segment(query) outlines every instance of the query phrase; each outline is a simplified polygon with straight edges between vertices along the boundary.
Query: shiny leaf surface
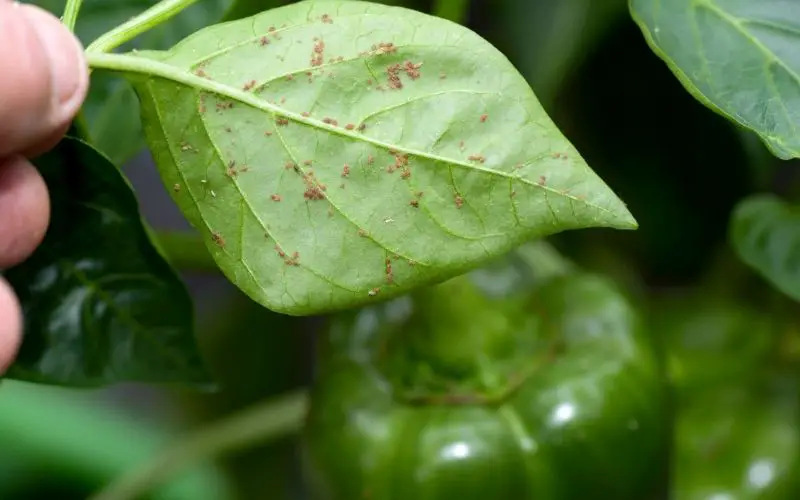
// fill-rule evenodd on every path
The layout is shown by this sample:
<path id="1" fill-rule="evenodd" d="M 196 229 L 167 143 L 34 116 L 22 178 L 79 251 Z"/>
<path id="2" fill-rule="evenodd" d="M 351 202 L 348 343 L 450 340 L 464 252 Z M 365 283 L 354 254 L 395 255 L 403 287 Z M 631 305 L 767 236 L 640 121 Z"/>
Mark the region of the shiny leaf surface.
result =
<path id="1" fill-rule="evenodd" d="M 52 208 L 51 223 L 43 243 L 27 261 L 5 272 L 5 276 L 13 286 L 23 306 L 25 321 L 24 341 L 18 357 L 8 373 L 9 377 L 33 382 L 71 386 L 95 386 L 129 381 L 207 383 L 208 377 L 194 342 L 192 302 L 181 281 L 151 243 L 139 214 L 137 202 L 131 189 L 114 165 L 90 146 L 76 139 L 66 138 L 52 151 L 35 161 L 50 189 Z"/>
<path id="2" fill-rule="evenodd" d="M 787 204 L 775 196 L 767 194 L 752 196 L 742 201 L 733 212 L 731 226 L 731 240 L 738 255 L 745 263 L 754 269 L 781 291 L 793 299 L 800 301 L 800 208 Z"/>
<path id="3" fill-rule="evenodd" d="M 301 2 L 246 19 L 209 28 L 190 37 L 170 51 L 120 56 L 92 56 L 93 66 L 125 72 L 140 96 L 148 141 L 163 178 L 186 217 L 204 233 L 214 257 L 227 277 L 262 305 L 286 314 L 311 314 L 340 309 L 392 296 L 461 273 L 531 238 L 566 230 L 590 227 L 636 228 L 636 223 L 624 205 L 593 172 L 547 116 L 526 83 L 502 54 L 469 30 L 450 22 L 406 9 L 352 1 Z"/>
<path id="4" fill-rule="evenodd" d="M 631 11 L 652 49 L 661 57 L 689 91 L 705 105 L 758 134 L 778 157 L 786 159 L 800 157 L 800 18 L 800 8 L 795 0 L 630 0 Z"/>

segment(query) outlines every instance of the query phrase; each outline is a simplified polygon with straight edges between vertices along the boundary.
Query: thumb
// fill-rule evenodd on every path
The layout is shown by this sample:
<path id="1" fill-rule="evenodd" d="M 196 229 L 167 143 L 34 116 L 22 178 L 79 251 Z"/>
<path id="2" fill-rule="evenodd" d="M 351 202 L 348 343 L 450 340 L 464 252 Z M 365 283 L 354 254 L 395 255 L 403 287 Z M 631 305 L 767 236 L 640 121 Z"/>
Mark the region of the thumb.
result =
<path id="1" fill-rule="evenodd" d="M 56 17 L 35 6 L 0 0 L 0 76 L 0 136 L 0 158 L 16 153 L 23 154 L 52 146 L 65 131 L 85 98 L 88 86 L 88 69 L 80 42 Z"/>

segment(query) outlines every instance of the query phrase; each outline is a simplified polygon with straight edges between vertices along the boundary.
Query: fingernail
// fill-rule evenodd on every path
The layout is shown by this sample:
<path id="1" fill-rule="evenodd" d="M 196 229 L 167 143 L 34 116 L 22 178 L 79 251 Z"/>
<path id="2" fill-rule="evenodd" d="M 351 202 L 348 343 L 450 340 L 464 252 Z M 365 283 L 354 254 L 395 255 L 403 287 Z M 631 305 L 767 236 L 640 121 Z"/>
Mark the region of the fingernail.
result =
<path id="1" fill-rule="evenodd" d="M 35 33 L 48 57 L 52 91 L 54 102 L 62 114 L 74 114 L 80 106 L 85 96 L 88 74 L 82 45 L 76 37 L 56 18 L 40 8 L 30 5 L 23 5 L 19 8 L 23 11 L 28 25 Z"/>

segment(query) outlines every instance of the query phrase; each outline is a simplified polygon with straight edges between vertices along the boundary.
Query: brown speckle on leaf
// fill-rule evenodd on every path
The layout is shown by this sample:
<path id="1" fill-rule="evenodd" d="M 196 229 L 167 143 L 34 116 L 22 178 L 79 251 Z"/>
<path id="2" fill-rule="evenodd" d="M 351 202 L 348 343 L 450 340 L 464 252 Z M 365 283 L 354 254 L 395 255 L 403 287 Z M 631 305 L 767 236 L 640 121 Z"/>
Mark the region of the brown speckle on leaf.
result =
<path id="1" fill-rule="evenodd" d="M 406 60 L 404 64 L 403 68 L 410 79 L 414 80 L 418 79 L 421 75 L 420 70 L 422 63 L 416 63 L 416 64 L 409 60 Z"/>
<path id="2" fill-rule="evenodd" d="M 409 179 L 411 176 L 411 170 L 408 168 L 404 168 L 401 174 L 401 178 L 405 180 Z"/>
<path id="3" fill-rule="evenodd" d="M 177 193 L 178 192 L 181 190 L 181 185 L 179 183 L 175 183 L 173 187 L 173 191 Z"/>
<path id="4" fill-rule="evenodd" d="M 480 121 L 481 123 L 485 123 L 488 119 L 488 114 L 484 114 L 480 116 Z"/>
<path id="5" fill-rule="evenodd" d="M 372 155 L 368 155 L 367 160 L 367 164 L 370 165 L 374 164 L 374 156 Z"/>
<path id="6" fill-rule="evenodd" d="M 454 201 L 457 208 L 461 209 L 464 203 L 463 197 L 462 197 L 459 195 L 455 195 L 454 197 Z"/>
<path id="7" fill-rule="evenodd" d="M 227 175 L 232 178 L 237 176 L 238 172 L 235 166 L 236 164 L 234 160 L 231 160 L 228 164 L 226 171 L 226 175 Z"/>
<path id="8" fill-rule="evenodd" d="M 419 201 L 417 200 L 411 200 L 409 203 L 412 207 L 417 208 L 419 208 Z"/>
<path id="9" fill-rule="evenodd" d="M 311 166 L 313 162 L 312 160 L 304 160 L 303 163 L 306 166 Z"/>
<path id="10" fill-rule="evenodd" d="M 325 44 L 323 40 L 317 39 L 314 43 L 312 51 L 311 60 L 310 64 L 315 67 L 323 65 L 324 61 L 324 54 Z"/>
<path id="11" fill-rule="evenodd" d="M 299 252 L 294 252 L 290 258 L 286 258 L 284 262 L 285 262 L 286 265 L 291 266 L 299 266 L 299 256 L 300 258 Z"/>
<path id="12" fill-rule="evenodd" d="M 376 288 L 371 289 L 368 293 L 369 296 L 377 296 L 380 292 L 380 288 L 376 287 Z"/>
<path id="13" fill-rule="evenodd" d="M 403 88 L 403 84 L 399 76 L 401 65 L 397 63 L 387 67 L 386 72 L 388 85 L 390 89 L 398 90 Z"/>
<path id="14" fill-rule="evenodd" d="M 441 79 L 442 80 L 447 78 L 447 76 L 445 72 L 441 72 L 439 75 L 439 79 Z"/>
<path id="15" fill-rule="evenodd" d="M 231 133 L 232 132 L 232 128 L 229 126 L 225 126 L 224 129 L 227 133 Z"/>
<path id="16" fill-rule="evenodd" d="M 480 163 L 484 163 L 485 161 L 485 157 L 481 155 L 470 155 L 468 158 L 469 161 L 474 161 Z"/>
<path id="17" fill-rule="evenodd" d="M 345 129 L 348 130 L 353 130 L 355 129 L 355 125 L 351 123 L 349 123 L 345 125 Z"/>
<path id="18" fill-rule="evenodd" d="M 359 229 L 358 231 L 358 235 L 361 237 L 367 237 L 368 234 L 366 230 L 362 229 Z"/>
<path id="19" fill-rule="evenodd" d="M 286 256 L 286 254 L 279 245 L 276 244 L 274 248 L 278 254 L 280 256 L 278 257 L 285 258 Z"/>
<path id="20" fill-rule="evenodd" d="M 341 177 L 348 177 L 350 173 L 350 168 L 348 164 L 344 164 L 343 169 L 341 175 Z"/>
<path id="21" fill-rule="evenodd" d="M 385 260 L 385 268 L 386 280 L 388 284 L 392 284 L 394 278 L 392 270 L 392 264 L 391 259 L 387 258 Z"/>
<path id="22" fill-rule="evenodd" d="M 382 42 L 377 45 L 373 45 L 373 50 L 379 55 L 396 53 L 397 49 L 393 43 Z"/>
<path id="23" fill-rule="evenodd" d="M 275 120 L 276 125 L 281 126 L 286 126 L 289 124 L 289 120 L 287 118 L 283 117 L 276 117 Z"/>
<path id="24" fill-rule="evenodd" d="M 324 23 L 328 24 L 332 24 L 333 22 L 333 21 L 330 15 L 326 14 L 323 14 L 321 17 L 321 21 Z"/>
<path id="25" fill-rule="evenodd" d="M 296 165 L 293 161 L 286 161 L 284 165 L 284 168 L 287 170 L 292 169 L 296 169 L 297 166 Z"/>
<path id="26" fill-rule="evenodd" d="M 357 128 L 358 131 L 362 131 L 365 130 L 366 126 L 366 124 L 365 123 L 361 123 Z"/>
<path id="27" fill-rule="evenodd" d="M 329 117 L 326 117 L 323 119 L 323 123 L 331 125 L 335 127 L 338 126 L 338 121 L 334 119 Z"/>
<path id="28" fill-rule="evenodd" d="M 546 182 L 546 178 L 543 174 L 542 176 L 540 176 L 538 180 L 538 184 L 541 186 L 544 186 Z"/>
<path id="29" fill-rule="evenodd" d="M 202 78 L 208 78 L 208 76 L 205 71 L 201 68 L 197 68 L 194 72 L 195 75 Z"/>
<path id="30" fill-rule="evenodd" d="M 224 247 L 225 245 L 225 241 L 219 232 L 213 231 L 212 232 L 211 237 L 213 242 L 216 244 L 220 247 Z"/>
<path id="31" fill-rule="evenodd" d="M 300 114 L 304 117 L 309 117 L 310 115 L 310 113 L 308 112 L 303 112 Z"/>
<path id="32" fill-rule="evenodd" d="M 276 202 L 280 202 L 282 199 L 282 197 L 278 194 L 272 194 L 270 197 L 272 201 Z"/>
<path id="33" fill-rule="evenodd" d="M 294 79 L 294 75 L 290 74 L 286 76 L 286 80 L 289 81 L 293 81 Z"/>
<path id="34" fill-rule="evenodd" d="M 187 152 L 194 151 L 194 149 L 191 145 L 184 141 L 180 143 L 180 148 L 182 152 Z"/>
<path id="35" fill-rule="evenodd" d="M 245 91 L 249 91 L 253 89 L 256 85 L 256 80 L 249 80 L 251 81 L 245 83 L 242 88 Z"/>
<path id="36" fill-rule="evenodd" d="M 313 171 L 303 175 L 303 180 L 306 186 L 306 190 L 304 192 L 304 198 L 309 201 L 316 201 L 325 199 L 324 191 L 327 189 L 325 185 L 320 183 L 316 178 Z"/>
<path id="37" fill-rule="evenodd" d="M 272 136 L 273 132 L 271 131 L 266 131 L 265 130 L 264 135 L 268 137 Z"/>
<path id="38" fill-rule="evenodd" d="M 219 111 L 230 109 L 231 109 L 235 106 L 233 102 L 217 102 L 216 105 L 216 109 Z"/>
<path id="39" fill-rule="evenodd" d="M 263 47 L 264 46 L 268 45 L 270 42 L 267 36 L 263 36 L 259 38 L 259 45 Z"/>
<path id="40" fill-rule="evenodd" d="M 463 140 L 459 142 L 459 149 L 463 151 L 465 148 L 465 144 Z"/>

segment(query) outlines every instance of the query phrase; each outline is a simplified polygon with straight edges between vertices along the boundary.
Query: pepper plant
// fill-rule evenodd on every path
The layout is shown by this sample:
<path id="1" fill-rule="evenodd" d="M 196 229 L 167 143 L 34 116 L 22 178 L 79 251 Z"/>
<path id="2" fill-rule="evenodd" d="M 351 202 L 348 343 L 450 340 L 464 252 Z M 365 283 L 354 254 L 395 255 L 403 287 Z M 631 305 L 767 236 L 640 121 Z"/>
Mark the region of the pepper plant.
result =
<path id="1" fill-rule="evenodd" d="M 531 86 L 501 50 L 462 24 L 469 2 L 440 0 L 431 11 L 353 0 L 278 2 L 197 0 L 119 1 L 118 25 L 97 32 L 98 0 L 40 1 L 72 28 L 86 26 L 86 59 L 93 73 L 89 98 L 66 138 L 36 162 L 50 189 L 54 214 L 44 242 L 29 260 L 3 272 L 21 298 L 25 315 L 24 345 L 6 377 L 52 386 L 95 387 L 127 382 L 186 384 L 202 390 L 219 389 L 196 344 L 193 302 L 177 272 L 187 261 L 213 267 L 257 304 L 282 315 L 328 317 L 317 347 L 315 382 L 309 393 L 269 404 L 253 429 L 233 441 L 301 431 L 305 480 L 314 498 L 349 499 L 531 498 L 578 499 L 600 493 L 615 499 L 795 498 L 800 493 L 795 378 L 793 350 L 800 293 L 800 232 L 796 206 L 768 192 L 743 199 L 731 214 L 730 241 L 740 270 L 754 270 L 734 285 L 712 273 L 697 297 L 727 287 L 724 304 L 645 307 L 617 282 L 561 255 L 546 239 L 587 230 L 636 230 L 639 224 L 612 186 L 595 173 L 536 96 L 552 94 L 556 79 Z M 691 95 L 786 161 L 800 157 L 800 6 L 785 0 L 630 0 L 627 8 L 650 47 Z M 144 222 L 121 165 L 146 144 L 168 193 L 195 231 L 182 235 L 159 233 Z M 99 493 L 98 499 L 136 498 L 176 465 L 157 461 Z M 191 7 L 198 25 L 182 27 L 174 17 Z M 754 280 L 762 294 L 752 305 L 741 305 Z M 233 443 L 223 440 L 202 453 L 219 453 Z M 596 6 L 590 23 L 614 9 Z M 737 426 L 756 433 L 743 440 Z M 763 318 L 766 307 L 782 321 Z"/>

